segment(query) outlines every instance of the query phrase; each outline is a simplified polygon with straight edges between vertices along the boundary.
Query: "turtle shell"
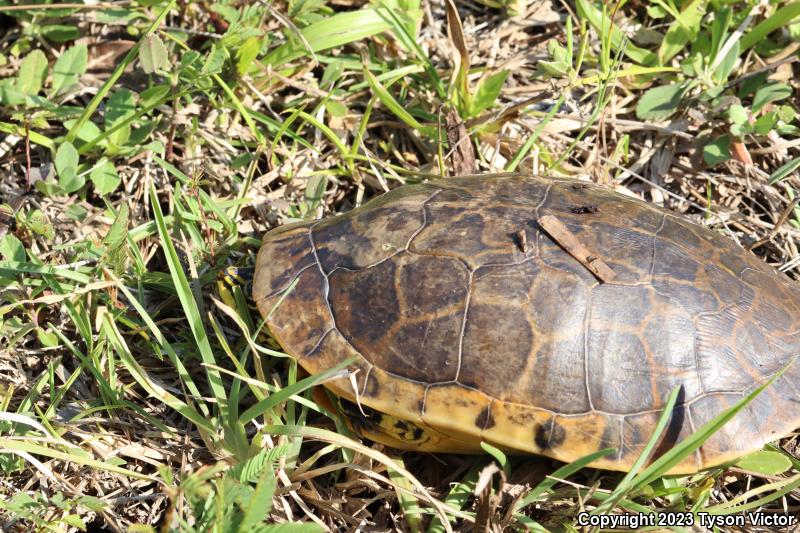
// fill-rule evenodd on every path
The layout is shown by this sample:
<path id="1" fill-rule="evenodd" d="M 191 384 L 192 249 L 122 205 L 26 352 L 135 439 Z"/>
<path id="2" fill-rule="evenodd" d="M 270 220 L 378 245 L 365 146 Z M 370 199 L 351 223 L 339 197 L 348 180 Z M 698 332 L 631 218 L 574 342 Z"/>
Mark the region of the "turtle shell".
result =
<path id="1" fill-rule="evenodd" d="M 592 184 L 568 179 L 496 175 L 463 177 L 400 187 L 350 212 L 320 221 L 290 224 L 268 232 L 257 259 L 253 296 L 274 338 L 312 375 L 354 356 L 355 379 L 343 379 L 327 384 L 336 394 L 463 444 L 457 451 L 478 450 L 481 439 L 510 450 L 541 454 L 569 462 L 606 447 L 616 450 L 592 466 L 628 470 L 643 449 L 673 388 L 680 386 L 678 402 L 656 452 L 661 454 L 789 366 L 772 384 L 672 472 L 691 472 L 721 463 L 757 449 L 800 426 L 800 363 L 791 364 L 800 353 L 800 292 L 794 283 L 730 240 L 673 213 Z M 601 280 L 537 223 L 550 214 L 615 273 L 613 279 Z"/>

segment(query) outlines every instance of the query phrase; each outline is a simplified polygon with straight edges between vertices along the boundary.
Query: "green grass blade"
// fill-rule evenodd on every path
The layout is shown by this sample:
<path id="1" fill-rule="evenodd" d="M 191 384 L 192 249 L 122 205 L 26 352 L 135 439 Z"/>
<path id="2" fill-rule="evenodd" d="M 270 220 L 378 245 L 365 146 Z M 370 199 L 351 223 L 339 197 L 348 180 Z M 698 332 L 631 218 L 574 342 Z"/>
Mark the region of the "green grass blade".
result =
<path id="1" fill-rule="evenodd" d="M 47 137 L 39 133 L 32 131 L 28 131 L 27 134 L 31 142 L 47 148 L 54 152 L 56 148 L 56 143 Z M 23 126 L 2 122 L 0 122 L 0 132 L 5 133 L 23 138 L 26 136 L 26 131 Z"/>
<path id="2" fill-rule="evenodd" d="M 29 440 L 24 441 L 6 438 L 0 438 L 0 453 L 17 453 L 21 452 L 33 455 L 38 455 L 62 461 L 72 462 L 98 470 L 124 476 L 135 479 L 154 481 L 151 476 L 129 470 L 113 465 L 106 461 L 95 460 L 81 453 L 67 453 L 33 443 Z"/>
<path id="3" fill-rule="evenodd" d="M 329 380 L 343 377 L 341 370 L 356 360 L 352 358 L 346 360 L 326 371 L 306 378 L 302 380 L 287 386 L 275 392 L 266 398 L 258 402 L 246 410 L 239 418 L 240 423 L 244 424 L 269 411 L 279 404 L 287 400 L 291 397 L 315 386 L 320 385 Z"/>
<path id="4" fill-rule="evenodd" d="M 792 2 L 779 9 L 772 15 L 757 25 L 749 32 L 743 36 L 740 42 L 741 52 L 745 52 L 767 37 L 771 33 L 776 30 L 783 27 L 787 27 L 791 21 L 800 16 L 800 2 Z"/>
<path id="5" fill-rule="evenodd" d="M 158 346 L 168 357 L 174 366 L 181 381 L 188 390 L 189 393 L 199 400 L 202 396 L 199 389 L 194 382 L 190 374 L 186 368 L 175 350 L 162 333 L 145 309 L 127 287 L 118 282 L 118 288 L 127 298 L 129 304 L 136 310 L 150 332 Z M 199 402 L 200 409 L 204 416 L 209 416 L 209 411 L 205 403 Z"/>
<path id="6" fill-rule="evenodd" d="M 533 533 L 553 533 L 531 518 L 524 515 L 516 514 L 515 518 L 518 523 L 524 526 L 528 530 Z"/>
<path id="7" fill-rule="evenodd" d="M 341 46 L 379 34 L 392 28 L 385 15 L 379 12 L 382 8 L 368 8 L 359 10 L 339 13 L 325 18 L 302 29 L 300 33 L 313 52 L 317 52 Z M 263 59 L 264 63 L 276 67 L 309 54 L 309 52 L 302 40 L 296 38 L 272 51 Z"/>
<path id="8" fill-rule="evenodd" d="M 510 172 L 514 172 L 522 161 L 526 156 L 547 125 L 558 112 L 565 101 L 565 95 L 561 94 L 555 104 L 537 126 L 533 133 L 530 135 L 526 141 L 514 155 L 506 166 L 505 171 Z"/>
<path id="9" fill-rule="evenodd" d="M 381 83 L 390 85 L 400 79 L 408 77 L 423 71 L 421 67 L 417 65 L 406 65 L 377 75 L 373 72 L 373 76 Z M 349 89 L 350 91 L 355 92 L 370 88 L 369 82 L 365 79 L 364 81 L 353 84 Z"/>
<path id="10" fill-rule="evenodd" d="M 395 11 L 387 8 L 378 12 L 381 15 L 385 15 L 395 33 L 396 38 L 403 44 L 407 50 L 414 53 L 419 61 L 423 62 L 423 68 L 428 75 L 435 90 L 440 99 L 445 100 L 447 95 L 444 84 L 433 63 L 412 34 L 411 36 L 406 27 L 399 18 Z"/>
<path id="11" fill-rule="evenodd" d="M 299 111 L 297 114 L 298 117 L 309 123 L 321 131 L 334 145 L 340 153 L 343 159 L 349 160 L 352 158 L 348 149 L 337 135 L 326 125 L 318 120 L 313 116 L 303 111 Z"/>
<path id="12" fill-rule="evenodd" d="M 762 391 L 785 372 L 791 364 L 791 362 L 770 379 L 736 404 L 705 424 L 690 436 L 680 442 L 667 452 L 656 460 L 636 477 L 632 484 L 631 490 L 639 490 L 666 473 L 673 467 L 680 463 L 683 459 L 696 450 L 709 438 L 759 395 Z"/>
<path id="13" fill-rule="evenodd" d="M 156 220 L 157 229 L 172 279 L 188 323 L 195 339 L 201 360 L 208 365 L 212 365 L 216 363 L 210 343 L 203 324 L 201 313 L 179 259 L 170 234 L 165 223 L 154 185 L 150 186 L 150 201 Z M 224 410 L 227 403 L 225 389 L 220 375 L 216 370 L 206 367 L 210 388 L 219 408 Z"/>
<path id="14" fill-rule="evenodd" d="M 654 514 L 653 509 L 641 504 L 623 498 L 623 499 L 618 502 L 619 507 L 627 511 L 636 513 L 647 514 Z M 593 491 L 590 496 L 590 499 L 602 502 L 606 501 L 610 496 L 610 494 L 598 491 Z"/>
<path id="15" fill-rule="evenodd" d="M 463 477 L 461 481 L 453 486 L 443 502 L 450 507 L 458 509 L 463 509 L 473 494 L 480 473 L 487 463 L 483 462 L 476 462 Z M 434 516 L 427 530 L 427 533 L 443 533 L 445 530 L 442 524 L 439 516 Z"/>
<path id="16" fill-rule="evenodd" d="M 680 385 L 673 388 L 666 402 L 662 413 L 650 438 L 639 456 L 629 471 L 618 484 L 608 499 L 594 510 L 592 514 L 601 514 L 611 511 L 619 500 L 621 499 L 632 490 L 634 477 L 638 474 L 642 467 L 649 458 L 656 447 L 661 437 L 673 415 L 673 411 L 682 388 Z"/>
<path id="17" fill-rule="evenodd" d="M 558 469 L 541 482 L 535 487 L 524 497 L 517 501 L 515 505 L 515 510 L 519 510 L 536 501 L 541 496 L 550 492 L 557 483 L 584 468 L 591 463 L 615 452 L 615 448 L 605 448 L 581 458 Z"/>
<path id="18" fill-rule="evenodd" d="M 796 157 L 783 165 L 770 175 L 768 179 L 768 184 L 773 185 L 781 181 L 796 171 L 800 166 L 800 157 Z"/>
<path id="19" fill-rule="evenodd" d="M 714 515 L 723 515 L 734 514 L 758 508 L 778 500 L 783 496 L 791 492 L 800 487 L 800 473 L 787 479 L 776 482 L 763 485 L 723 503 L 715 506 L 704 508 L 703 511 Z M 754 495 L 760 493 L 774 490 L 764 497 L 745 503 L 740 502 L 744 502 Z"/>
<path id="20" fill-rule="evenodd" d="M 509 461 L 506 455 L 503 451 L 487 442 L 481 442 L 480 445 L 484 452 L 490 455 L 498 464 L 506 475 L 510 477 L 511 469 Z"/>
<path id="21" fill-rule="evenodd" d="M 436 133 L 436 128 L 419 123 L 388 91 L 367 68 L 363 68 L 364 75 L 373 92 L 384 105 L 403 122 L 412 128 L 430 137 L 435 137 Z"/>
<path id="22" fill-rule="evenodd" d="M 601 35 L 609 38 L 613 48 L 624 51 L 627 56 L 641 65 L 648 66 L 655 66 L 658 62 L 658 58 L 656 54 L 650 51 L 625 42 L 626 40 L 623 31 L 611 21 L 605 12 L 597 8 L 592 0 L 576 0 L 577 11 L 580 17 L 588 21 L 597 31 Z"/>
<path id="23" fill-rule="evenodd" d="M 62 266 L 58 266 L 38 265 L 33 263 L 7 262 L 0 261 L 0 275 L 32 274 L 47 275 L 68 279 L 79 283 L 86 284 L 91 283 L 92 279 L 88 276 L 76 270 L 73 270 L 68 267 Z"/>
<path id="24" fill-rule="evenodd" d="M 186 403 L 179 399 L 152 380 L 132 355 L 125 341 L 108 314 L 104 318 L 103 326 L 114 347 L 131 375 L 152 397 L 157 399 L 180 414 L 193 423 L 200 429 L 210 432 L 215 432 L 214 424 Z"/>
<path id="25" fill-rule="evenodd" d="M 641 76 L 663 73 L 675 73 L 680 72 L 680 69 L 673 67 L 646 67 L 633 65 L 625 68 L 621 68 L 617 71 L 611 72 L 608 77 L 598 74 L 594 74 L 576 79 L 577 85 L 590 85 L 595 84 L 604 79 L 613 80 L 630 77 Z"/>
<path id="26" fill-rule="evenodd" d="M 422 531 L 421 510 L 419 499 L 413 493 L 413 488 L 408 479 L 400 474 L 394 469 L 390 469 L 388 473 L 389 477 L 396 486 L 407 490 L 401 490 L 395 489 L 395 493 L 402 512 L 411 533 L 417 533 Z M 393 462 L 400 467 L 405 468 L 404 462 L 401 457 L 396 457 Z"/>

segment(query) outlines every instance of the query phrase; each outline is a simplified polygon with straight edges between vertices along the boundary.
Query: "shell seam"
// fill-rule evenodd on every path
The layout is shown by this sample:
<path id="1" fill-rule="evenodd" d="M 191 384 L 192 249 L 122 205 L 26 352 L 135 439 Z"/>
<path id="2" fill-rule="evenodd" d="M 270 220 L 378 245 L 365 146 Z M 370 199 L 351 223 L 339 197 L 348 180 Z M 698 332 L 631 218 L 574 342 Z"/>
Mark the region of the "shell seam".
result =
<path id="1" fill-rule="evenodd" d="M 591 411 L 596 411 L 595 407 L 593 403 L 589 379 L 589 326 L 593 297 L 593 292 L 594 286 L 587 291 L 587 296 L 586 309 L 584 315 L 583 333 L 584 355 L 583 359 L 584 381 L 588 403 Z"/>
<path id="2" fill-rule="evenodd" d="M 330 288 L 330 283 L 328 275 L 324 271 L 319 258 L 316 245 L 313 236 L 313 229 L 323 221 L 319 220 L 309 227 L 308 236 L 314 258 L 320 272 L 323 277 L 325 283 L 325 287 L 323 296 L 330 318 L 331 328 L 323 334 L 318 342 L 318 344 L 322 342 L 322 340 L 331 330 L 336 329 L 336 320 L 329 300 Z"/>
<path id="3" fill-rule="evenodd" d="M 467 290 L 465 299 L 465 303 L 459 339 L 457 367 L 454 379 L 457 382 L 460 376 L 463 357 L 463 348 L 467 321 L 471 298 L 471 293 L 473 289 L 474 270 L 468 269 L 469 275 L 467 281 Z"/>
<path id="4" fill-rule="evenodd" d="M 285 291 L 307 270 L 316 266 L 314 262 L 304 267 L 293 276 L 290 281 L 280 288 L 273 291 L 263 296 L 254 302 L 257 304 L 265 300 L 273 297 Z"/>
<path id="5" fill-rule="evenodd" d="M 658 242 L 658 237 L 661 231 L 665 228 L 667 219 L 667 215 L 665 212 L 662 217 L 661 223 L 659 227 L 653 235 L 653 248 L 652 252 L 651 265 L 649 271 L 648 277 L 648 281 L 651 285 L 655 268 Z"/>

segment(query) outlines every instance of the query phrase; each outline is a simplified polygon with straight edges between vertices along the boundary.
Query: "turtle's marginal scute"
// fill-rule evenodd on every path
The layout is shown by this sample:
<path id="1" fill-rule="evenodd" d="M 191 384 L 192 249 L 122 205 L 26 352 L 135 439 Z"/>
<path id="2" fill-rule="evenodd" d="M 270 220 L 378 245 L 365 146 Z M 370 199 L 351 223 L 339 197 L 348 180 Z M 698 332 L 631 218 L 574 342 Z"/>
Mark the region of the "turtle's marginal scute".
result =
<path id="1" fill-rule="evenodd" d="M 592 465 L 615 470 L 629 469 L 653 432 L 671 390 L 678 385 L 683 391 L 655 453 L 656 457 L 750 393 L 800 355 L 800 288 L 725 237 L 662 209 L 592 184 L 568 179 L 499 175 L 464 177 L 400 187 L 348 213 L 321 221 L 292 224 L 269 232 L 258 255 L 253 294 L 268 327 L 283 348 L 313 375 L 354 357 L 355 383 L 341 379 L 326 384 L 333 392 L 386 415 L 373 436 L 391 445 L 424 450 L 479 451 L 481 439 L 511 451 L 538 453 L 569 462 L 606 447 L 618 450 Z M 713 466 L 755 450 L 800 426 L 800 361 L 795 361 L 780 378 L 671 473 L 687 473 Z M 601 281 L 538 224 L 546 215 L 562 224 L 593 258 L 600 258 L 616 275 Z M 424 429 L 425 442 L 416 442 L 413 426 Z"/>
<path id="2" fill-rule="evenodd" d="M 291 346 L 294 356 L 301 359 L 313 351 L 334 327 L 333 318 L 325 301 L 319 297 L 320 293 L 324 293 L 326 288 L 326 278 L 315 268 L 306 268 L 299 273 L 294 284 L 282 292 L 264 298 L 257 302 L 260 311 L 267 319 L 270 330 L 283 346 Z"/>
<path id="3" fill-rule="evenodd" d="M 362 395 L 368 398 L 376 398 L 380 397 L 381 389 L 379 380 L 370 374 L 366 379 L 365 385 L 363 390 Z"/>
<path id="4" fill-rule="evenodd" d="M 257 304 L 266 298 L 274 296 L 287 289 L 300 273 L 311 267 L 315 267 L 315 258 L 308 238 L 311 222 L 305 222 L 287 225 L 277 228 L 265 236 L 263 245 L 259 251 L 256 262 L 253 284 L 253 299 Z"/>

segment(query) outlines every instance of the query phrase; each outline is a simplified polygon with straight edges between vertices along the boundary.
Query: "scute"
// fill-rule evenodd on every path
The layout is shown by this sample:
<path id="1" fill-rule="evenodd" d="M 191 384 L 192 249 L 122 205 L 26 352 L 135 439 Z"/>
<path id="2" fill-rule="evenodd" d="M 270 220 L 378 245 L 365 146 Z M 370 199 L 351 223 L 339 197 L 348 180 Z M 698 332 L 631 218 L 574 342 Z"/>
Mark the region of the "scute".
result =
<path id="1" fill-rule="evenodd" d="M 330 288 L 328 296 L 338 329 L 347 340 L 372 364 L 412 380 L 428 382 L 443 382 L 455 379 L 458 368 L 458 347 L 467 295 L 467 269 L 456 260 L 444 257 L 431 257 L 415 258 L 403 253 L 368 268 L 357 271 L 338 270 L 329 276 Z M 421 285 L 427 288 L 423 293 L 418 290 Z"/>
<path id="2" fill-rule="evenodd" d="M 494 380 L 483 379 L 478 386 L 497 387 L 499 391 L 495 398 L 520 403 L 530 403 L 552 411 L 566 414 L 583 413 L 590 409 L 586 388 L 586 376 L 584 370 L 585 338 L 584 318 L 588 307 L 589 290 L 578 276 L 549 267 L 535 257 L 517 265 L 483 267 L 475 272 L 471 295 L 470 312 L 467 316 L 462 362 L 463 373 L 459 379 L 463 384 L 475 381 L 477 376 L 496 375 Z M 518 328 L 508 325 L 501 332 L 492 326 L 497 322 L 509 323 L 502 319 L 501 313 L 511 312 L 521 324 Z M 493 313 L 490 307 L 484 316 L 472 314 L 483 303 L 494 303 L 500 311 Z M 489 349 L 477 349 L 473 344 L 486 341 L 492 335 L 502 338 L 493 351 L 492 340 L 488 340 Z M 513 356 L 512 344 L 520 344 L 524 347 Z M 529 339 L 525 338 L 529 326 L 531 335 Z M 509 330 L 515 333 L 507 336 Z"/>
<path id="3" fill-rule="evenodd" d="M 401 194 L 396 193 L 376 204 L 369 204 L 359 213 L 352 212 L 337 218 L 324 220 L 312 228 L 310 236 L 313 241 L 320 266 L 324 272 L 330 273 L 339 268 L 354 270 L 365 268 L 383 261 L 405 249 L 410 240 L 425 224 L 424 204 L 433 193 L 424 189 L 409 193 Z"/>
<path id="4" fill-rule="evenodd" d="M 656 453 L 662 453 L 788 366 L 787 371 L 695 454 L 673 469 L 675 473 L 711 466 L 756 449 L 800 425 L 800 310 L 799 287 L 729 240 L 666 211 L 588 183 L 567 179 L 501 175 L 464 177 L 400 187 L 351 212 L 316 223 L 300 223 L 268 232 L 258 258 L 253 294 L 272 334 L 311 373 L 321 372 L 348 358 L 355 358 L 356 384 L 344 379 L 328 384 L 336 393 L 413 424 L 437 437 L 417 449 L 478 451 L 481 438 L 509 450 L 534 452 L 569 462 L 607 446 L 617 451 L 593 464 L 599 468 L 628 469 L 649 438 L 671 389 L 680 386 L 679 401 Z M 617 274 L 614 280 L 600 281 L 538 226 L 543 215 L 554 215 L 591 251 L 599 255 Z"/>
<path id="5" fill-rule="evenodd" d="M 589 331 L 587 342 L 589 348 L 587 372 L 591 377 L 589 381 L 590 399 L 594 408 L 601 411 L 616 414 L 635 413 L 652 409 L 659 399 L 655 397 L 651 380 L 653 370 L 649 364 L 642 340 L 637 334 L 597 328 Z"/>
<path id="6" fill-rule="evenodd" d="M 270 330 L 283 346 L 291 346 L 293 354 L 299 358 L 304 357 L 320 343 L 327 332 L 334 328 L 334 322 L 329 308 L 319 294 L 326 291 L 326 278 L 315 268 L 301 270 L 296 279 L 297 283 L 290 290 L 264 298 L 258 302 L 260 312 L 268 318 Z"/>
<path id="7" fill-rule="evenodd" d="M 267 234 L 257 257 L 253 287 L 253 299 L 257 304 L 267 297 L 273 296 L 286 289 L 299 273 L 310 267 L 315 266 L 315 260 L 311 244 L 308 238 L 310 223 L 295 223 L 278 228 Z"/>
<path id="8" fill-rule="evenodd" d="M 397 268 L 396 261 L 389 260 L 362 271 L 339 270 L 330 275 L 329 280 L 330 286 L 328 298 L 332 306 L 338 329 L 358 348 L 371 352 L 373 347 L 400 321 L 401 314 L 395 281 Z"/>
<path id="9" fill-rule="evenodd" d="M 530 375 L 527 371 L 529 363 L 533 362 L 532 351 L 536 342 L 536 335 L 523 309 L 511 305 L 504 305 L 471 301 L 466 320 L 458 382 L 482 391 L 495 398 L 508 401 L 520 400 L 526 396 L 519 391 L 528 387 L 527 381 Z M 496 326 L 502 324 L 502 328 Z"/>
<path id="10" fill-rule="evenodd" d="M 535 225 L 530 215 L 530 210 L 513 206 L 501 205 L 466 211 L 460 203 L 453 204 L 441 202 L 438 196 L 426 205 L 428 225 L 411 241 L 409 249 L 412 253 L 423 255 L 447 256 L 459 259 L 472 268 L 486 265 L 514 263 L 524 260 L 527 253 L 521 250 L 515 238 L 515 234 L 520 231 L 533 232 Z"/>
<path id="11" fill-rule="evenodd" d="M 467 296 L 469 281 L 469 272 L 465 265 L 453 258 L 432 256 L 414 257 L 409 254 L 405 254 L 398 260 L 399 268 L 399 277 L 396 281 L 397 289 L 401 300 L 400 304 L 403 310 L 403 314 L 411 320 L 420 315 L 440 312 L 444 309 L 452 308 L 463 311 L 464 303 Z"/>

